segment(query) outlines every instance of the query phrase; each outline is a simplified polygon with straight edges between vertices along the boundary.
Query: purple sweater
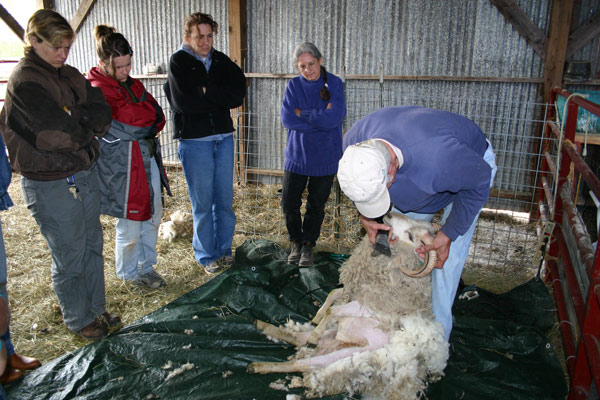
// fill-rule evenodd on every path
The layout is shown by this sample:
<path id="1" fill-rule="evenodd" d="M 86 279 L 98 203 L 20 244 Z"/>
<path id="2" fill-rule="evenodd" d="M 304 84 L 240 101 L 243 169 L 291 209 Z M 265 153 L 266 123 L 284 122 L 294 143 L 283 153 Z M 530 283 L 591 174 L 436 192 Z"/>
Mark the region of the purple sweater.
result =
<path id="1" fill-rule="evenodd" d="M 481 130 L 473 121 L 453 113 L 413 106 L 383 108 L 370 114 L 357 122 L 344 136 L 343 147 L 374 138 L 384 139 L 400 149 L 404 158 L 404 163 L 398 171 L 394 184 L 389 188 L 392 204 L 402 212 L 434 213 L 453 202 L 452 210 L 441 230 L 452 240 L 466 232 L 489 197 L 491 169 L 483 158 L 487 147 L 486 138 Z"/>
<path id="2" fill-rule="evenodd" d="M 309 176 L 323 176 L 336 174 L 339 160 L 342 154 L 342 126 L 346 111 L 343 83 L 337 76 L 327 72 L 327 82 L 331 97 L 328 102 L 321 100 L 319 93 L 323 85 L 323 75 L 317 81 L 308 81 L 300 75 L 290 80 L 287 86 L 281 109 L 281 120 L 284 127 L 288 129 L 287 144 L 285 152 L 284 169 L 297 174 Z M 295 108 L 302 109 L 301 115 L 297 116 L 294 112 Z M 331 103 L 332 107 L 327 110 L 327 103 Z"/>

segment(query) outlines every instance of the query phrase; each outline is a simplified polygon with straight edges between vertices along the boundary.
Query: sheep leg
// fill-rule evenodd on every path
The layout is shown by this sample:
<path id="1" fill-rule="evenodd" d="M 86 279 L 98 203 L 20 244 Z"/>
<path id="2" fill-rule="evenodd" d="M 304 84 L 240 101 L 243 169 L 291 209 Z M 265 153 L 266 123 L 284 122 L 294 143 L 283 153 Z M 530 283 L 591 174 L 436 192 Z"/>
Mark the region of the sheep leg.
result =
<path id="1" fill-rule="evenodd" d="M 291 332 L 287 330 L 262 321 L 256 320 L 254 326 L 259 330 L 265 335 L 273 337 L 277 339 L 282 340 L 291 344 L 297 347 L 305 345 L 311 332 L 310 331 L 304 332 Z"/>
<path id="2" fill-rule="evenodd" d="M 311 368 L 307 365 L 301 364 L 298 359 L 293 361 L 281 362 L 254 362 L 248 365 L 247 372 L 252 373 L 268 374 L 269 373 L 281 373 L 304 372 L 308 372 Z"/>
<path id="3" fill-rule="evenodd" d="M 320 339 L 327 330 L 327 327 L 332 320 L 335 316 L 335 313 L 333 312 L 333 308 L 328 308 L 323 315 L 320 322 L 313 330 L 309 337 L 307 343 L 313 345 L 317 345 Z"/>
<path id="4" fill-rule="evenodd" d="M 320 368 L 325 367 L 341 359 L 348 357 L 357 352 L 363 352 L 369 349 L 367 347 L 349 347 L 324 355 L 308 358 L 284 362 L 256 362 L 252 363 L 247 367 L 247 371 L 251 373 L 259 373 L 263 374 L 272 373 L 276 373 L 307 372 L 315 368 Z"/>
<path id="5" fill-rule="evenodd" d="M 321 321 L 313 330 L 308 340 L 308 344 L 317 345 L 321 337 L 327 329 L 330 323 L 334 318 L 345 317 L 373 317 L 373 314 L 367 309 L 361 306 L 359 302 L 354 301 L 342 305 L 330 307 L 325 313 L 325 315 Z"/>
<path id="6" fill-rule="evenodd" d="M 322 320 L 324 318 L 327 311 L 338 299 L 342 297 L 343 293 L 344 293 L 343 288 L 338 288 L 331 291 L 327 297 L 325 302 L 320 308 L 315 316 L 312 320 L 312 324 L 318 325 Z"/>

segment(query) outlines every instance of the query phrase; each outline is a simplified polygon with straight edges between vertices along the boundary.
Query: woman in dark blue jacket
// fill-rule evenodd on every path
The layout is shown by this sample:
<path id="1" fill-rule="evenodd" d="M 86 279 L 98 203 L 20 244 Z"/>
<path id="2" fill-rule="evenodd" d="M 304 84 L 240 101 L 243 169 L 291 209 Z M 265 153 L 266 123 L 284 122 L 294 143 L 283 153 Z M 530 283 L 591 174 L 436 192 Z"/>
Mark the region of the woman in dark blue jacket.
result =
<path id="1" fill-rule="evenodd" d="M 291 244 L 291 250 L 287 260 L 291 263 L 299 262 L 299 266 L 311 266 L 314 262 L 312 250 L 320 234 L 320 230 L 324 217 L 324 209 L 342 153 L 342 125 L 346 110 L 343 83 L 338 77 L 326 71 L 322 64 L 322 55 L 313 43 L 306 42 L 299 45 L 294 51 L 293 64 L 298 68 L 300 75 L 290 80 L 287 86 L 281 109 L 281 118 L 283 126 L 289 130 L 286 144 L 282 198 L 282 207 Z M 300 211 L 303 193 L 308 185 L 308 194 L 306 211 L 303 221 Z"/>

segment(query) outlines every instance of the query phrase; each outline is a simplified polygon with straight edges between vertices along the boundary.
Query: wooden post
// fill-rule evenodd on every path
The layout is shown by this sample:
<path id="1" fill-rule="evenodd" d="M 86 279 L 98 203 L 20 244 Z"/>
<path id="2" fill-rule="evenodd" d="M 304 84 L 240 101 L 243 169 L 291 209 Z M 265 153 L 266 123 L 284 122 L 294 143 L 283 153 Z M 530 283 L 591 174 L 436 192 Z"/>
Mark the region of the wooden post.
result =
<path id="1" fill-rule="evenodd" d="M 71 25 L 74 31 L 77 33 L 97 0 L 82 0 L 70 22 Z"/>
<path id="2" fill-rule="evenodd" d="M 574 0 L 554 0 L 553 4 L 549 37 L 547 43 L 546 57 L 544 70 L 543 99 L 547 103 L 550 99 L 550 94 L 551 90 L 554 86 L 558 86 L 562 87 L 562 78 L 566 56 L 572 12 L 573 10 Z"/>
<path id="3" fill-rule="evenodd" d="M 24 42 L 24 29 L 20 25 L 8 11 L 0 3 L 0 19 L 2 19 L 15 35 L 16 35 Z"/>
<path id="4" fill-rule="evenodd" d="M 228 0 L 228 7 L 229 43 L 229 56 L 244 72 L 246 68 L 247 54 L 247 25 L 246 0 Z M 238 119 L 233 123 L 236 125 L 237 151 L 238 158 L 235 163 L 236 165 L 235 169 L 238 176 L 238 182 L 244 186 L 246 183 L 246 163 L 248 128 L 247 101 L 247 97 L 245 97 L 243 105 L 237 109 Z"/>

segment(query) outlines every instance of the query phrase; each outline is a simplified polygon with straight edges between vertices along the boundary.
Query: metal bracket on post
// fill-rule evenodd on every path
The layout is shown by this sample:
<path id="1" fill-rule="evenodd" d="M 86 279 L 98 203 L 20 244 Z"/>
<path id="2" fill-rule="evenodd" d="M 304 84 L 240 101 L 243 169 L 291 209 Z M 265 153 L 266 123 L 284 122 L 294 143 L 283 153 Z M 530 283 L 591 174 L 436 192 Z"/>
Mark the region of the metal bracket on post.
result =
<path id="1" fill-rule="evenodd" d="M 550 239 L 556 224 L 555 221 L 547 221 L 544 226 L 544 228 L 538 240 L 535 253 L 533 259 L 533 264 L 538 267 L 537 277 L 539 278 L 540 273 L 548 247 L 550 243 Z"/>
<path id="2" fill-rule="evenodd" d="M 380 107 L 382 108 L 384 107 L 383 100 L 384 80 L 384 71 L 383 64 L 380 64 L 380 73 L 379 77 L 380 91 Z"/>

